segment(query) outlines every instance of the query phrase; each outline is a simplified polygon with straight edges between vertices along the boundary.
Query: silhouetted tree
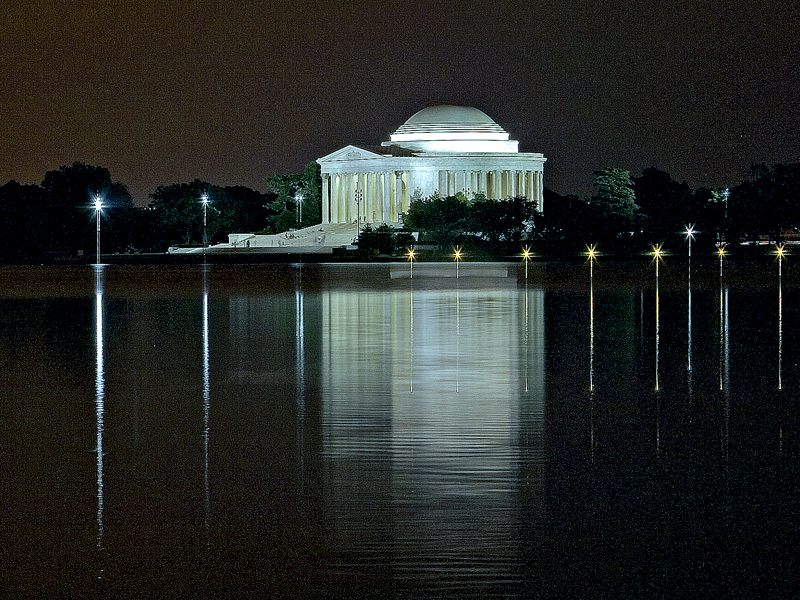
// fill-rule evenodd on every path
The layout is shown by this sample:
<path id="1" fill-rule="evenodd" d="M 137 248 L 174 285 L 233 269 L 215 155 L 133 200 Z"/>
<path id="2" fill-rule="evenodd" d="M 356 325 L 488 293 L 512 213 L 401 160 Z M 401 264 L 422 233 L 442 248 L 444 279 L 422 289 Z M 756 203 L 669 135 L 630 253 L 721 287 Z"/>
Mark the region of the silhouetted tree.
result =
<path id="1" fill-rule="evenodd" d="M 132 197 L 124 184 L 112 180 L 108 169 L 75 161 L 72 165 L 47 172 L 42 183 L 48 214 L 45 218 L 52 227 L 49 235 L 40 240 L 43 245 L 49 251 L 72 254 L 80 250 L 87 253 L 95 251 L 95 216 L 94 199 L 98 196 L 102 198 L 103 210 L 101 217 L 104 225 L 103 252 L 118 251 L 127 244 L 127 233 L 133 207 Z"/>

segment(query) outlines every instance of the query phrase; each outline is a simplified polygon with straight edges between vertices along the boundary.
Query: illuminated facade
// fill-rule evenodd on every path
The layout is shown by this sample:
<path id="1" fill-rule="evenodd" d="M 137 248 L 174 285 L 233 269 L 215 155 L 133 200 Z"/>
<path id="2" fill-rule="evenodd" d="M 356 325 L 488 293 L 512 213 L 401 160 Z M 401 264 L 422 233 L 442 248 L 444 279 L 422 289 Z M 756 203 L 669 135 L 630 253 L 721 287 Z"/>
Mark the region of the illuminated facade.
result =
<path id="1" fill-rule="evenodd" d="M 541 153 L 519 153 L 517 141 L 509 139 L 509 134 L 482 111 L 471 107 L 451 105 L 435 105 L 417 112 L 390 136 L 390 140 L 375 148 L 350 145 L 317 160 L 321 167 L 322 181 L 322 223 L 350 223 L 358 220 L 367 223 L 397 223 L 408 207 L 411 198 L 416 192 L 425 197 L 437 192 L 446 197 L 462 191 L 469 199 L 478 192 L 495 199 L 516 196 L 524 196 L 536 202 L 539 209 L 543 211 L 543 165 L 546 160 Z"/>

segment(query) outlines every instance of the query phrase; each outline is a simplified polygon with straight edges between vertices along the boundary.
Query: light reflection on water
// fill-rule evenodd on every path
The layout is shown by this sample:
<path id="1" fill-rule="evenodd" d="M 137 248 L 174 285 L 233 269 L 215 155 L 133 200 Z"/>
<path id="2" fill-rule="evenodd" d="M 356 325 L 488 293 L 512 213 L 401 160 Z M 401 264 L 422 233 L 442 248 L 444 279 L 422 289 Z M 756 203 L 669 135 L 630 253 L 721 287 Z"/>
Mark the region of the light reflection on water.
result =
<path id="1" fill-rule="evenodd" d="M 749 556 L 739 549 L 760 530 L 758 553 L 780 558 L 792 530 L 781 525 L 797 517 L 796 408 L 784 401 L 798 383 L 797 364 L 783 364 L 783 349 L 798 341 L 797 288 L 779 279 L 774 290 L 730 289 L 720 266 L 719 280 L 693 265 L 688 296 L 684 283 L 660 290 L 650 268 L 641 269 L 641 287 L 602 286 L 590 263 L 563 287 L 506 280 L 470 284 L 466 263 L 458 279 L 436 283 L 421 277 L 375 285 L 332 285 L 319 268 L 191 267 L 163 271 L 103 266 L 87 273 L 70 269 L 33 272 L 48 283 L 49 294 L 7 286 L 0 302 L 0 358 L 7 380 L 0 412 L 0 436 L 8 445 L 0 455 L 10 534 L 3 562 L 7 590 L 118 595 L 133 588 L 154 592 L 179 587 L 190 596 L 213 590 L 313 595 L 593 596 L 617 592 L 637 596 L 657 588 L 679 594 L 705 582 L 741 592 Z M 747 576 L 778 598 L 793 577 L 769 560 L 770 568 Z M 57 555 L 54 569 L 41 557 Z"/>
<path id="2" fill-rule="evenodd" d="M 544 445 L 544 291 L 532 290 L 523 298 L 517 289 L 493 290 L 425 290 L 370 294 L 357 291 L 332 291 L 322 296 L 323 325 L 322 446 L 325 469 L 324 503 L 334 527 L 334 548 L 348 554 L 375 551 L 376 545 L 392 549 L 397 577 L 409 582 L 421 578 L 450 580 L 471 586 L 476 564 L 470 557 L 496 564 L 510 582 L 519 577 L 520 549 L 515 541 L 520 527 L 518 474 L 524 465 L 519 442 L 523 435 L 539 455 Z M 521 334 L 529 331 L 529 346 L 521 348 Z M 413 390 L 405 383 L 414 380 Z M 542 485 L 539 480 L 525 485 Z"/>

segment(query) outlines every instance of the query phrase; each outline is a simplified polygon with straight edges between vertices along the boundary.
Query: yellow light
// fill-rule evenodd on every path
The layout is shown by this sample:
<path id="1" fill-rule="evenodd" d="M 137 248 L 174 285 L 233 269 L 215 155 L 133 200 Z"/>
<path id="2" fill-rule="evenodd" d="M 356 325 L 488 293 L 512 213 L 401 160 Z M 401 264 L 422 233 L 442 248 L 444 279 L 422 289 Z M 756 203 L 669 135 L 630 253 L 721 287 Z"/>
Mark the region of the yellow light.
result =
<path id="1" fill-rule="evenodd" d="M 526 261 L 530 260 L 531 255 L 530 248 L 528 247 L 524 247 L 522 255 L 524 260 Z"/>
<path id="2" fill-rule="evenodd" d="M 587 254 L 590 260 L 594 260 L 595 259 L 597 255 L 596 246 L 592 245 L 588 246 L 587 247 Z"/>
<path id="3" fill-rule="evenodd" d="M 662 255 L 662 250 L 661 245 L 656 245 L 658 246 L 653 246 L 653 249 L 652 254 L 656 259 L 660 259 Z"/>
<path id="4" fill-rule="evenodd" d="M 718 253 L 720 257 L 726 256 L 725 255 L 725 249 L 721 247 L 718 249 Z"/>
<path id="5" fill-rule="evenodd" d="M 410 248 L 407 253 L 408 259 L 408 260 L 413 261 L 415 257 L 415 253 L 413 249 L 414 248 Z"/>
<path id="6" fill-rule="evenodd" d="M 776 246 L 776 253 L 779 258 L 783 258 L 784 256 L 784 246 L 780 245 L 778 246 Z"/>
<path id="7" fill-rule="evenodd" d="M 457 247 L 454 252 L 454 257 L 456 261 L 460 261 L 462 257 L 462 253 L 461 249 Z"/>

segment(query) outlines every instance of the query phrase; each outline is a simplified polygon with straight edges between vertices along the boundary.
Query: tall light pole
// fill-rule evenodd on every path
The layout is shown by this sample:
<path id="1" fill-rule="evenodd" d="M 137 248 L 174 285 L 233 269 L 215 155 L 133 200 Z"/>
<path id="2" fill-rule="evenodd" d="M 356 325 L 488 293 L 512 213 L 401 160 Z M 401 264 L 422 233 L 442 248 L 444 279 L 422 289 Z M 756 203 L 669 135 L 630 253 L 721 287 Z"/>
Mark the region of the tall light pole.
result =
<path id="1" fill-rule="evenodd" d="M 298 206 L 298 228 L 302 228 L 302 206 L 303 198 L 302 194 L 297 193 L 295 197 L 296 202 Z"/>
<path id="2" fill-rule="evenodd" d="M 355 193 L 355 199 L 357 207 L 357 217 L 356 222 L 357 226 L 356 237 L 360 236 L 360 217 L 361 215 L 360 206 L 363 192 L 362 189 L 357 189 Z"/>
<path id="3" fill-rule="evenodd" d="M 100 217 L 102 206 L 102 199 L 100 196 L 96 196 L 95 199 L 96 221 L 96 264 L 100 265 Z"/>
<path id="4" fill-rule="evenodd" d="M 528 264 L 530 260 L 531 256 L 530 248 L 527 246 L 523 248 L 522 256 L 525 268 L 525 278 L 526 284 L 528 279 Z"/>
<path id="5" fill-rule="evenodd" d="M 204 193 L 201 196 L 201 201 L 203 205 L 203 255 L 206 251 L 207 241 L 207 207 L 209 200 L 208 195 Z"/>

